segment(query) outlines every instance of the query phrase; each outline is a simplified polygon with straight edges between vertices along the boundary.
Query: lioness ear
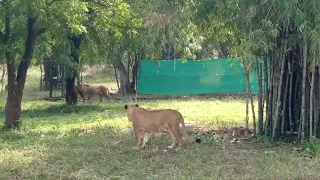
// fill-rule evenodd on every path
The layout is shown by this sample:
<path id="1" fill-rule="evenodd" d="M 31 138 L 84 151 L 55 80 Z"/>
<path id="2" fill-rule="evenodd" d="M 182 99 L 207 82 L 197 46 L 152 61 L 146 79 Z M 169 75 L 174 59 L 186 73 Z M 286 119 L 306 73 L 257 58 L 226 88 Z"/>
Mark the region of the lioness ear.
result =
<path id="1" fill-rule="evenodd" d="M 134 105 L 137 107 L 139 107 L 139 105 L 137 104 Z"/>
<path id="2" fill-rule="evenodd" d="M 127 109 L 128 107 L 128 105 L 124 105 L 124 108 Z"/>

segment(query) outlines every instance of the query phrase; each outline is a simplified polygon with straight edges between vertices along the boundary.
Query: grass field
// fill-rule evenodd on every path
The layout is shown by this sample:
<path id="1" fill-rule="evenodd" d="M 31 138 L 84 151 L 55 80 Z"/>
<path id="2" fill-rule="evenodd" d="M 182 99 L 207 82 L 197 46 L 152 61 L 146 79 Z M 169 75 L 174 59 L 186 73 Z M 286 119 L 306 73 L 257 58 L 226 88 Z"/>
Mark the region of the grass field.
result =
<path id="1" fill-rule="evenodd" d="M 0 179 L 87 179 L 197 179 L 320 179 L 320 157 L 307 151 L 298 152 L 293 145 L 283 144 L 273 145 L 261 137 L 260 141 L 256 140 L 234 144 L 227 141 L 218 142 L 209 140 L 208 143 L 197 144 L 192 142 L 186 142 L 183 149 L 179 151 L 168 151 L 167 155 L 157 156 L 151 154 L 151 150 L 158 147 L 164 148 L 172 143 L 166 133 L 152 136 L 145 150 L 137 151 L 133 150 L 133 140 L 131 126 L 126 117 L 123 107 L 124 103 L 134 103 L 127 100 L 109 103 L 105 101 L 101 103 L 94 101 L 84 105 L 80 103 L 76 106 L 68 106 L 63 102 L 52 102 L 40 100 L 44 97 L 48 96 L 48 92 L 38 92 L 39 77 L 36 68 L 29 71 L 23 102 L 23 128 L 19 131 L 0 131 Z M 244 125 L 245 115 L 245 100 L 229 98 L 219 99 L 212 98 L 208 99 L 185 98 L 185 99 L 154 100 L 133 102 L 145 108 L 171 108 L 179 110 L 184 116 L 187 121 L 192 121 L 195 125 L 214 128 L 222 126 Z M 112 76 L 112 72 L 103 76 L 102 71 L 97 75 L 93 74 L 84 76 L 84 83 L 103 83 L 115 85 L 114 79 L 104 81 L 102 77 Z M 6 97 L 2 96 L 0 106 L 1 110 L 0 117 L 2 124 L 4 117 L 4 109 Z"/>

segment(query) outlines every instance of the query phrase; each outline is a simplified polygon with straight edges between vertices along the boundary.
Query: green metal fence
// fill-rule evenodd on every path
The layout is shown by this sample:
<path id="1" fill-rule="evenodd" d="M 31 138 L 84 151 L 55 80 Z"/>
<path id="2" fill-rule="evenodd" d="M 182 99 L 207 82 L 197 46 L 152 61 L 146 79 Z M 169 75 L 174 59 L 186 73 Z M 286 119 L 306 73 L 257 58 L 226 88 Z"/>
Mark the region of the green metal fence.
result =
<path id="1" fill-rule="evenodd" d="M 176 95 L 206 94 L 245 93 L 245 79 L 243 67 L 241 65 L 236 59 L 220 59 L 204 60 L 187 60 L 185 63 L 180 60 L 163 60 L 159 61 L 159 67 L 156 62 L 151 60 L 142 60 L 140 66 L 137 94 L 142 94 Z M 258 84 L 256 72 L 250 74 L 251 93 L 258 93 Z"/>

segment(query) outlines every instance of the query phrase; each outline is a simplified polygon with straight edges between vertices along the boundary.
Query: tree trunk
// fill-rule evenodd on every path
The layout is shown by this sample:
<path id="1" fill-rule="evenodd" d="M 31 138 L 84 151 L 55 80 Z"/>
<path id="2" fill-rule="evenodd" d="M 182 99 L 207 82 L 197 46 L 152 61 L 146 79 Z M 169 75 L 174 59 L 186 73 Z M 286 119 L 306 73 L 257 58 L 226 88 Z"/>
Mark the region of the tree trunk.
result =
<path id="1" fill-rule="evenodd" d="M 288 73 L 286 73 L 285 76 L 286 77 L 285 81 L 284 92 L 285 90 L 284 94 L 283 101 L 283 106 L 282 110 L 283 108 L 282 118 L 281 127 L 281 131 L 282 133 L 286 131 L 286 126 L 287 112 L 288 106 L 287 108 L 288 94 L 289 78 L 290 74 Z"/>
<path id="2" fill-rule="evenodd" d="M 137 91 L 136 86 L 137 88 L 138 72 L 140 61 L 140 59 L 139 54 L 138 56 L 136 52 L 133 68 L 132 66 L 132 80 L 130 85 L 131 89 L 132 89 L 136 92 Z"/>
<path id="3" fill-rule="evenodd" d="M 120 87 L 118 77 L 116 68 L 114 64 L 113 63 L 114 72 L 117 84 L 118 89 L 120 89 Z"/>
<path id="4" fill-rule="evenodd" d="M 249 71 L 247 67 L 245 65 L 244 68 L 244 72 L 246 80 L 246 86 L 248 89 L 248 98 L 250 98 L 251 104 L 252 113 L 253 119 L 253 127 L 254 133 L 255 135 L 257 131 L 256 130 L 256 120 L 254 108 L 254 104 L 252 95 L 250 86 Z"/>
<path id="5" fill-rule="evenodd" d="M 270 78 L 266 78 L 266 87 L 267 91 L 266 100 L 267 101 L 266 106 L 266 113 L 265 130 L 265 135 L 268 136 L 269 136 L 271 131 L 269 130 L 271 129 L 270 126 L 272 118 L 272 113 L 273 107 L 272 109 L 273 103 L 273 80 L 273 71 L 274 67 L 273 64 L 274 64 L 272 60 L 272 56 L 270 54 L 269 58 L 270 68 L 269 67 Z M 265 67 L 266 77 L 268 76 L 268 72 L 266 68 L 267 62 L 265 62 Z M 270 79 L 270 86 L 268 86 L 269 84 L 268 82 L 269 80 Z M 267 61 L 267 58 L 264 60 Z"/>
<path id="6" fill-rule="evenodd" d="M 123 94 L 124 95 L 128 95 L 126 94 L 130 92 L 130 82 L 128 78 L 128 73 L 126 69 L 124 64 L 120 58 L 119 56 L 118 60 L 115 61 L 115 66 L 119 72 L 120 74 L 120 87 L 119 92 Z"/>
<path id="7" fill-rule="evenodd" d="M 314 117 L 315 115 L 314 120 L 314 135 L 315 139 L 317 137 L 317 133 L 319 118 L 320 102 L 319 104 L 320 97 L 320 93 L 319 95 L 320 91 L 319 86 L 320 86 L 320 69 L 318 66 L 318 71 L 317 75 L 318 79 L 315 83 L 316 84 L 315 86 L 319 88 L 316 88 L 315 91 L 315 110 Z"/>
<path id="8" fill-rule="evenodd" d="M 291 66 L 292 63 L 289 62 L 288 64 L 289 74 L 289 96 L 288 109 L 289 113 L 288 111 L 289 116 L 290 126 L 289 125 L 290 129 L 291 135 L 293 135 L 293 126 L 292 111 L 292 94 L 293 88 L 292 90 L 293 76 L 292 72 L 293 66 L 293 65 Z"/>
<path id="9" fill-rule="evenodd" d="M 281 57 L 282 61 L 280 67 L 280 73 L 277 78 L 278 78 L 277 93 L 277 97 L 275 105 L 275 112 L 273 122 L 272 140 L 276 140 L 279 136 L 279 130 L 281 130 L 279 127 L 280 123 L 279 114 L 281 111 L 281 99 L 283 83 L 284 69 L 285 71 L 286 54 L 285 55 L 286 44 L 283 44 L 282 47 Z M 283 34 L 284 35 L 279 37 L 287 37 L 287 27 Z"/>
<path id="10" fill-rule="evenodd" d="M 64 64 L 61 69 L 61 75 L 62 79 L 60 80 L 61 82 L 61 96 L 62 98 L 65 97 L 65 69 Z"/>
<path id="11" fill-rule="evenodd" d="M 313 137 L 313 117 L 314 105 L 313 107 L 314 103 L 314 93 L 315 77 L 315 70 L 312 66 L 312 76 L 311 81 L 310 98 L 310 108 L 309 125 L 309 135 L 310 141 Z"/>
<path id="12" fill-rule="evenodd" d="M 262 73 L 260 67 L 262 66 L 259 61 L 257 57 L 256 59 L 257 68 L 258 80 L 258 125 L 259 133 L 262 134 L 263 132 L 263 106 L 262 102 L 263 104 L 262 91 Z"/>
<path id="13" fill-rule="evenodd" d="M 245 125 L 246 129 L 249 129 L 249 90 L 247 84 L 246 86 L 246 95 L 247 93 L 246 102 L 246 120 Z"/>
<path id="14" fill-rule="evenodd" d="M 70 73 L 69 71 L 67 78 L 66 76 L 66 103 L 69 104 L 76 104 L 77 102 L 77 94 L 75 88 L 75 82 L 77 77 L 78 79 L 78 68 L 73 68 Z M 80 45 L 84 36 L 82 33 L 81 35 L 80 35 L 69 37 L 72 43 L 71 54 L 72 59 L 78 66 L 80 57 L 79 58 L 80 50 Z"/>
<path id="15" fill-rule="evenodd" d="M 219 58 L 226 58 L 227 57 L 229 53 L 228 52 L 228 48 L 226 44 L 224 43 L 219 43 Z"/>
<path id="16" fill-rule="evenodd" d="M 43 89 L 43 78 L 42 80 L 43 76 L 43 69 L 41 64 L 39 65 L 40 69 L 40 81 L 39 85 L 40 87 L 40 91 L 44 90 Z"/>
<path id="17" fill-rule="evenodd" d="M 53 61 L 52 63 L 53 59 L 51 56 L 50 61 L 50 66 L 49 81 L 49 97 L 52 98 L 53 92 Z"/>
<path id="18" fill-rule="evenodd" d="M 21 123 L 20 124 L 21 110 L 21 103 L 28 69 L 30 65 L 31 60 L 33 56 L 35 45 L 35 41 L 37 36 L 45 32 L 45 29 L 36 30 L 35 23 L 36 25 L 36 19 L 29 16 L 27 19 L 27 37 L 25 47 L 24 54 L 20 62 L 18 69 L 17 76 L 15 76 L 15 64 L 14 60 L 8 51 L 6 53 L 7 64 L 8 70 L 8 94 L 6 106 L 6 120 L 5 124 L 6 128 L 19 128 Z"/>
<path id="19" fill-rule="evenodd" d="M 303 69 L 302 86 L 302 97 L 301 114 L 301 134 L 300 136 L 302 141 L 305 137 L 305 132 L 306 114 L 306 90 L 307 72 L 307 36 L 305 33 L 304 38 L 303 55 L 303 66 L 302 64 Z"/>

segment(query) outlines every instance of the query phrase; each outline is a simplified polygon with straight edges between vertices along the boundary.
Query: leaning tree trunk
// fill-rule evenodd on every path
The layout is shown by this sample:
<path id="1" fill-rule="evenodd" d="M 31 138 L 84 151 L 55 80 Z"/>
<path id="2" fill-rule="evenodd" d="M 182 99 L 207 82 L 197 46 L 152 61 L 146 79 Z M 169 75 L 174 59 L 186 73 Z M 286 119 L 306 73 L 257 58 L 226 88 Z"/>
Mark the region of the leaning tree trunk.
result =
<path id="1" fill-rule="evenodd" d="M 20 62 L 17 73 L 17 77 L 15 74 L 15 62 L 10 52 L 6 51 L 5 54 L 7 62 L 8 74 L 8 94 L 6 106 L 6 120 L 5 124 L 6 128 L 19 128 L 21 123 L 20 124 L 21 110 L 21 103 L 28 69 L 30 65 L 31 60 L 33 56 L 35 45 L 36 37 L 41 34 L 45 32 L 45 29 L 41 29 L 37 30 L 36 27 L 36 19 L 29 16 L 27 19 L 27 36 L 24 53 Z M 8 23 L 10 24 L 10 18 Z"/>
<path id="2" fill-rule="evenodd" d="M 68 72 L 68 75 L 65 80 L 66 82 L 66 103 L 69 104 L 76 104 L 77 102 L 77 94 L 75 88 L 75 83 L 76 79 L 78 76 L 78 68 L 75 68 L 70 71 L 72 72 Z M 78 65 L 79 63 L 79 59 L 80 45 L 82 41 L 84 35 L 82 33 L 81 35 L 75 36 L 70 37 L 69 40 L 70 39 L 72 43 L 71 56 L 73 61 Z"/>

